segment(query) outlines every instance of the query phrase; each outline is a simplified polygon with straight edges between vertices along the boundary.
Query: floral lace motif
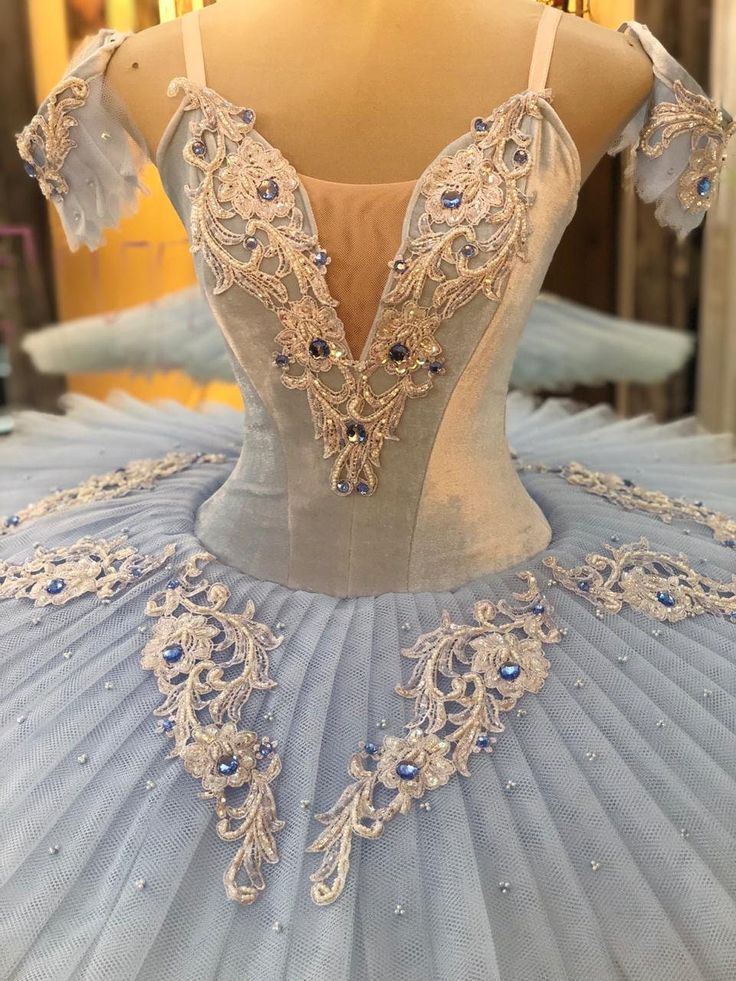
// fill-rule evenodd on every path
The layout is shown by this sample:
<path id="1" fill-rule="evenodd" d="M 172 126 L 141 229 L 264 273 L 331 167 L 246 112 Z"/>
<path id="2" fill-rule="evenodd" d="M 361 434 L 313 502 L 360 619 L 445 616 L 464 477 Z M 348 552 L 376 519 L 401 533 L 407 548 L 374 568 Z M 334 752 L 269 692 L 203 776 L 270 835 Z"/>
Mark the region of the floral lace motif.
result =
<path id="1" fill-rule="evenodd" d="M 205 552 L 192 557 L 177 578 L 170 580 L 165 589 L 148 600 L 146 615 L 157 618 L 152 636 L 142 651 L 142 667 L 154 672 L 164 701 L 153 713 L 162 719 L 158 729 L 174 741 L 170 757 L 180 757 L 187 771 L 202 782 L 202 798 L 215 800 L 218 836 L 227 841 L 241 843 L 223 878 L 228 898 L 245 905 L 252 904 L 265 887 L 262 869 L 264 863 L 275 864 L 279 858 L 274 835 L 284 826 L 277 816 L 271 785 L 282 768 L 275 742 L 237 726 L 242 712 L 253 691 L 272 689 L 276 684 L 270 677 L 269 654 L 282 643 L 267 627 L 254 619 L 254 603 L 248 602 L 242 612 L 228 612 L 230 590 L 223 584 L 202 579 L 202 567 L 213 558 Z M 246 787 L 245 796 L 235 800 L 232 793 Z M 248 884 L 238 880 L 244 871 Z"/>
<path id="2" fill-rule="evenodd" d="M 111 598 L 127 587 L 162 567 L 175 552 L 175 545 L 168 545 L 157 556 L 141 556 L 136 548 L 127 544 L 127 538 L 123 536 L 110 540 L 97 540 L 86 537 L 69 546 L 48 550 L 41 546 L 36 548 L 33 558 L 22 564 L 0 561 L 0 599 L 31 599 L 36 607 L 52 605 L 59 606 L 86 594 L 94 594 L 98 600 Z"/>
<path id="3" fill-rule="evenodd" d="M 199 184 L 187 190 L 192 200 L 191 229 L 192 251 L 201 253 L 215 277 L 215 294 L 237 284 L 276 312 L 281 324 L 274 361 L 286 387 L 306 391 L 317 439 L 323 440 L 324 458 L 334 458 L 330 480 L 335 493 L 370 495 L 375 491 L 383 441 L 395 438 L 407 400 L 425 395 L 444 366 L 437 329 L 480 291 L 493 302 L 500 299 L 514 259 L 526 259 L 531 198 L 523 188 L 531 168 L 530 134 L 525 131 L 525 120 L 540 117 L 539 101 L 547 95 L 528 91 L 512 98 L 486 118 L 474 120 L 470 145 L 435 160 L 418 181 L 418 194 L 425 200 L 416 237 L 406 241 L 390 270 L 365 359 L 353 359 L 324 277 L 328 257 L 314 235 L 304 230 L 304 216 L 296 201 L 297 191 L 306 197 L 295 170 L 281 154 L 253 131 L 254 112 L 234 105 L 207 88 L 180 77 L 172 82 L 168 94 L 184 91 L 184 109 L 200 111 L 189 124 L 190 138 L 184 148 L 184 159 L 200 173 Z"/>
<path id="4" fill-rule="evenodd" d="M 560 641 L 562 634 L 554 624 L 531 572 L 520 576 L 526 583 L 527 591 L 515 596 L 516 603 L 480 601 L 474 608 L 475 625 L 455 625 L 445 611 L 439 628 L 420 637 L 413 647 L 401 653 L 417 662 L 407 687 L 397 686 L 397 694 L 413 700 L 415 709 L 407 737 L 387 737 L 380 747 L 364 743 L 351 760 L 348 772 L 355 778 L 330 810 L 315 817 L 328 826 L 306 850 L 324 855 L 320 868 L 312 875 L 312 897 L 319 906 L 334 902 L 343 891 L 348 873 L 353 835 L 374 839 L 381 835 L 387 822 L 397 815 L 408 813 L 414 801 L 446 783 L 456 773 L 469 776 L 469 757 L 482 751 L 491 752 L 498 733 L 505 731 L 501 715 L 512 710 L 525 692 L 539 692 L 550 668 L 543 646 Z M 386 806 L 376 806 L 375 799 L 380 787 L 394 793 Z"/>
<path id="5" fill-rule="evenodd" d="M 703 614 L 736 620 L 736 576 L 729 582 L 721 582 L 699 574 L 690 566 L 688 558 L 681 554 L 676 556 L 651 550 L 645 538 L 638 542 L 617 547 L 606 546 L 607 555 L 593 553 L 586 556 L 585 565 L 567 569 L 554 557 L 546 557 L 543 561 L 557 584 L 584 598 L 604 612 L 618 614 L 626 604 L 661 622 L 675 623 Z"/>
<path id="6" fill-rule="evenodd" d="M 661 102 L 654 106 L 647 123 L 641 133 L 638 147 L 650 160 L 660 157 L 679 136 L 690 134 L 691 153 L 688 166 L 679 180 L 678 199 L 688 213 L 708 211 L 715 198 L 725 157 L 725 148 L 736 130 L 736 122 L 727 123 L 721 108 L 706 96 L 691 92 L 679 80 L 675 80 L 673 86 L 675 102 Z"/>
<path id="7" fill-rule="evenodd" d="M 37 178 L 41 191 L 47 199 L 60 200 L 69 190 L 68 183 L 62 175 L 61 170 L 70 150 L 76 146 L 69 132 L 78 123 L 71 113 L 85 104 L 89 93 L 88 83 L 83 79 L 71 76 L 64 79 L 52 89 L 41 110 L 16 137 L 17 148 L 29 175 Z"/>
<path id="8" fill-rule="evenodd" d="M 161 458 L 136 460 L 109 473 L 91 476 L 73 488 L 55 491 L 0 521 L 0 536 L 10 533 L 28 521 L 77 506 L 123 497 L 136 490 L 153 488 L 158 480 L 171 476 L 196 464 L 222 463 L 227 457 L 217 454 L 187 453 L 172 452 Z"/>

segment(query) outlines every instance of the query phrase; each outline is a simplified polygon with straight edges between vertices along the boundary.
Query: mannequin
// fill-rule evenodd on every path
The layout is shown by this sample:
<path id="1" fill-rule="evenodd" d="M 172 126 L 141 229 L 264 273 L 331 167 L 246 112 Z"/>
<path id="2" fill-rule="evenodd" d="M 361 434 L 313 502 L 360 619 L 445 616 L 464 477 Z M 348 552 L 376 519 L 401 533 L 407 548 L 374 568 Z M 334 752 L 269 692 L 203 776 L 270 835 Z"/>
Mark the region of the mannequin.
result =
<path id="1" fill-rule="evenodd" d="M 481 0 L 432 4 L 410 0 L 398 4 L 375 0 L 348 5 L 337 0 L 221 0 L 199 12 L 208 84 L 229 100 L 252 106 L 259 115 L 259 131 L 283 152 L 300 173 L 344 183 L 412 182 L 441 147 L 464 131 L 474 115 L 486 113 L 526 86 L 530 57 L 542 5 L 531 0 L 503 3 Z M 578 147 L 585 179 L 645 98 L 652 85 L 651 63 L 628 37 L 578 18 L 565 17 L 559 30 L 549 78 L 557 110 Z M 180 22 L 175 19 L 130 37 L 112 58 L 107 75 L 141 131 L 152 154 L 177 103 L 165 94 L 170 79 L 185 74 Z"/>

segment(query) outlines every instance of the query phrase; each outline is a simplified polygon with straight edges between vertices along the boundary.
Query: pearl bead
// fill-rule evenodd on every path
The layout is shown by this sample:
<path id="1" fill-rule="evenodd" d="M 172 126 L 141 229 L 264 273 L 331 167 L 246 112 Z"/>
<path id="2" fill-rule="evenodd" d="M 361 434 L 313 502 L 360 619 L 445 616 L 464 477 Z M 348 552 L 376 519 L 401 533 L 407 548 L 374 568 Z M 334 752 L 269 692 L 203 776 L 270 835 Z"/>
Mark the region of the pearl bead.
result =
<path id="1" fill-rule="evenodd" d="M 272 930 L 277 933 L 282 933 L 284 928 L 281 922 L 277 920 L 272 925 Z"/>
<path id="2" fill-rule="evenodd" d="M 105 682 L 104 687 L 104 689 L 109 691 L 114 689 L 114 687 L 112 683 L 108 681 L 109 682 Z"/>
<path id="3" fill-rule="evenodd" d="M 599 871 L 602 867 L 602 863 L 596 860 L 591 860 L 590 865 L 591 869 L 595 872 Z"/>
<path id="4" fill-rule="evenodd" d="M 403 905 L 399 903 L 395 905 L 394 911 L 394 915 L 401 916 L 405 915 L 405 909 Z"/>
<path id="5" fill-rule="evenodd" d="M 50 855 L 55 855 L 59 853 L 60 847 L 59 845 L 51 845 L 53 846 L 49 846 L 48 851 Z"/>
<path id="6" fill-rule="evenodd" d="M 302 799 L 300 802 L 300 807 L 304 810 L 309 810 L 311 807 L 311 801 L 307 799 Z"/>
<path id="7" fill-rule="evenodd" d="M 145 785 L 146 789 L 147 790 L 151 791 L 151 790 L 155 789 L 156 785 L 155 781 L 151 780 L 147 780 Z"/>
<path id="8" fill-rule="evenodd" d="M 511 883 L 507 881 L 499 881 L 499 889 L 501 893 L 505 895 L 510 891 L 511 887 Z"/>
<path id="9" fill-rule="evenodd" d="M 665 720 L 661 719 L 658 719 L 656 723 L 656 727 L 660 729 L 664 728 L 665 726 Z"/>
<path id="10" fill-rule="evenodd" d="M 85 765 L 88 762 L 89 758 L 87 754 L 83 753 L 84 754 L 80 754 L 77 758 L 77 762 L 81 765 Z"/>
<path id="11" fill-rule="evenodd" d="M 380 718 L 375 726 L 379 729 L 385 729 L 387 725 L 387 720 L 384 718 Z"/>
<path id="12" fill-rule="evenodd" d="M 139 878 L 134 881 L 135 888 L 141 891 L 146 888 L 146 882 L 145 878 Z"/>
<path id="13" fill-rule="evenodd" d="M 431 805 L 429 801 L 423 801 L 418 804 L 420 809 L 428 813 L 431 809 Z"/>
<path id="14" fill-rule="evenodd" d="M 593 751 L 589 751 L 584 755 L 586 755 L 586 759 L 591 762 L 597 760 L 598 756 L 597 752 Z"/>
<path id="15" fill-rule="evenodd" d="M 515 790 L 517 788 L 517 784 L 514 780 L 508 779 L 505 785 L 506 790 L 509 791 Z"/>

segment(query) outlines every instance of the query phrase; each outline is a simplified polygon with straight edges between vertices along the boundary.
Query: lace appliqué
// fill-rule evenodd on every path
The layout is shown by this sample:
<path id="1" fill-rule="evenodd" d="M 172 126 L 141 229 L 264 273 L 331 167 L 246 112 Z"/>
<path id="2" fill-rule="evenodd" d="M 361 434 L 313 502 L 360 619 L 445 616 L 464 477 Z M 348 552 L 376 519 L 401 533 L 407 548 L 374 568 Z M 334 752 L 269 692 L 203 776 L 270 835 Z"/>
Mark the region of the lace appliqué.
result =
<path id="1" fill-rule="evenodd" d="M 476 119 L 471 132 L 472 144 L 438 159 L 428 167 L 418 183 L 424 203 L 416 237 L 406 240 L 390 270 L 365 359 L 353 359 L 324 277 L 328 257 L 315 236 L 304 231 L 304 216 L 296 201 L 296 192 L 306 197 L 295 170 L 282 155 L 253 132 L 254 112 L 231 104 L 211 90 L 179 77 L 172 82 L 168 94 L 185 91 L 184 109 L 200 111 L 192 122 L 183 157 L 201 174 L 198 186 L 187 189 L 192 200 L 191 251 L 201 253 L 214 274 L 216 294 L 237 284 L 275 311 L 281 323 L 274 362 L 286 387 L 305 391 L 324 458 L 334 458 L 329 482 L 337 494 L 374 494 L 384 440 L 395 439 L 407 400 L 427 394 L 444 367 L 436 330 L 479 292 L 496 302 L 500 299 L 514 259 L 526 259 L 531 197 L 522 189 L 531 167 L 530 136 L 523 128 L 527 117 L 540 118 L 539 101 L 545 94 L 525 92 L 507 101 L 486 119 Z M 296 287 L 290 293 L 287 278 Z"/>
<path id="2" fill-rule="evenodd" d="M 688 166 L 679 180 L 678 198 L 686 212 L 695 213 L 707 211 L 715 199 L 721 172 L 726 157 L 725 148 L 736 130 L 736 122 L 726 124 L 722 109 L 706 96 L 691 92 L 679 80 L 675 80 L 673 86 L 675 102 L 661 102 L 655 105 L 641 133 L 638 148 L 649 159 L 659 158 L 679 136 L 690 134 L 691 152 Z"/>
<path id="3" fill-rule="evenodd" d="M 203 799 L 214 799 L 218 834 L 223 840 L 241 843 L 223 877 L 227 897 L 245 905 L 252 904 L 265 887 L 263 863 L 275 864 L 279 859 L 275 835 L 284 825 L 278 818 L 271 785 L 282 769 L 275 742 L 237 726 L 242 712 L 253 691 L 271 689 L 277 683 L 270 678 L 269 654 L 282 643 L 267 627 L 254 619 L 254 603 L 248 602 L 242 612 L 227 611 L 231 591 L 222 583 L 211 583 L 202 578 L 202 567 L 213 558 L 205 552 L 192 556 L 181 573 L 147 603 L 146 615 L 157 618 L 152 637 L 142 650 L 142 667 L 154 672 L 164 701 L 153 713 L 162 719 L 158 729 L 174 741 L 170 757 L 180 757 L 187 772 L 201 781 Z M 247 884 L 238 880 L 244 872 Z"/>
<path id="4" fill-rule="evenodd" d="M 51 605 L 60 606 L 86 594 L 91 594 L 100 600 L 112 598 L 126 588 L 162 567 L 175 552 L 175 545 L 168 545 L 159 554 L 151 556 L 141 555 L 135 547 L 127 544 L 127 538 L 123 536 L 110 540 L 97 540 L 86 537 L 71 545 L 49 550 L 41 546 L 37 547 L 32 558 L 23 564 L 0 561 L 0 599 L 29 599 L 38 607 Z"/>
<path id="5" fill-rule="evenodd" d="M 306 850 L 324 855 L 321 866 L 312 876 L 312 897 L 319 906 L 334 902 L 343 891 L 347 877 L 353 837 L 378 838 L 389 820 L 406 812 L 426 793 L 446 784 L 456 772 L 468 777 L 470 756 L 491 750 L 498 734 L 505 730 L 500 716 L 513 709 L 524 693 L 540 691 L 550 668 L 543 647 L 561 641 L 562 634 L 553 622 L 532 573 L 523 573 L 528 590 L 515 596 L 517 604 L 480 602 L 474 608 L 475 625 L 455 625 L 445 611 L 439 628 L 422 636 L 402 654 L 417 661 L 408 685 L 396 687 L 397 693 L 414 701 L 414 716 L 407 726 L 408 736 L 386 738 L 380 747 L 364 743 L 351 760 L 348 771 L 355 779 L 330 810 L 315 817 L 328 826 Z M 394 795 L 386 806 L 376 806 L 375 799 L 381 787 Z"/>
<path id="6" fill-rule="evenodd" d="M 72 488 L 55 491 L 0 521 L 0 536 L 10 533 L 28 521 L 74 507 L 122 497 L 136 490 L 153 488 L 158 481 L 178 473 L 196 464 L 222 463 L 227 458 L 219 454 L 185 453 L 172 452 L 159 459 L 145 459 L 134 461 L 111 472 L 92 476 Z"/>
<path id="7" fill-rule="evenodd" d="M 627 605 L 661 622 L 675 623 L 704 614 L 736 620 L 736 576 L 729 582 L 721 582 L 702 575 L 692 568 L 687 557 L 681 554 L 676 556 L 651 550 L 645 538 L 638 542 L 617 547 L 605 546 L 607 554 L 588 554 L 584 564 L 570 569 L 563 567 L 555 557 L 546 557 L 543 562 L 558 585 L 586 599 L 598 609 L 607 613 L 618 613 Z"/>
<path id="8" fill-rule="evenodd" d="M 69 132 L 77 123 L 71 112 L 85 105 L 89 92 L 88 83 L 83 79 L 71 76 L 64 79 L 51 91 L 42 108 L 16 138 L 17 147 L 29 175 L 37 179 L 41 191 L 47 199 L 58 201 L 69 191 L 69 185 L 60 172 L 68 155 L 76 145 Z"/>

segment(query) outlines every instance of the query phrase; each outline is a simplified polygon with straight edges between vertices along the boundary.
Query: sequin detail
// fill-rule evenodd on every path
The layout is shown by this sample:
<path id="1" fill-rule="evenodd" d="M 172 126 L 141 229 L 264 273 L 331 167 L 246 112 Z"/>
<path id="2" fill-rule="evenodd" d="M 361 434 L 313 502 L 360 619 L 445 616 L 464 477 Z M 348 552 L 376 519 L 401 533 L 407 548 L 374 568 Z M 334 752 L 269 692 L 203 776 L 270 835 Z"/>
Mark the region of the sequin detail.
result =
<path id="1" fill-rule="evenodd" d="M 722 110 L 717 104 L 706 96 L 691 92 L 678 79 L 673 82 L 674 102 L 660 102 L 655 105 L 640 135 L 638 149 L 649 159 L 659 158 L 678 137 L 689 135 L 690 153 L 688 165 L 679 180 L 678 197 L 684 209 L 691 214 L 707 211 L 715 200 L 727 144 L 736 131 L 736 122 L 727 123 Z"/>
<path id="2" fill-rule="evenodd" d="M 253 692 L 270 690 L 277 684 L 270 676 L 269 656 L 283 641 L 254 618 L 254 604 L 248 600 L 241 612 L 229 612 L 230 590 L 221 582 L 212 583 L 202 578 L 203 568 L 212 558 L 208 553 L 195 554 L 167 587 L 148 600 L 146 616 L 157 618 L 152 636 L 142 651 L 141 665 L 154 673 L 164 700 L 153 714 L 162 719 L 158 729 L 174 741 L 170 757 L 180 757 L 187 771 L 202 782 L 202 798 L 214 800 L 218 834 L 224 841 L 241 843 L 223 876 L 227 898 L 248 906 L 265 890 L 263 863 L 274 864 L 280 860 L 274 835 L 285 826 L 278 818 L 271 785 L 281 770 L 281 759 L 275 751 L 277 743 L 239 726 L 241 714 Z M 236 801 L 232 794 L 240 789 L 245 795 Z"/>
<path id="3" fill-rule="evenodd" d="M 583 565 L 567 569 L 554 557 L 545 557 L 544 562 L 556 584 L 583 598 L 605 613 L 619 613 L 626 605 L 662 622 L 674 623 L 703 614 L 736 620 L 736 576 L 726 583 L 698 574 L 684 554 L 672 555 L 651 550 L 646 538 L 635 543 L 625 544 L 619 547 L 605 546 L 607 554 L 588 554 Z"/>
<path id="4" fill-rule="evenodd" d="M 415 236 L 406 239 L 389 273 L 364 358 L 353 359 L 322 269 L 314 264 L 313 256 L 323 252 L 315 234 L 309 234 L 295 194 L 308 198 L 289 162 L 243 121 L 243 110 L 207 88 L 180 77 L 172 82 L 168 94 L 184 91 L 183 109 L 199 111 L 189 124 L 190 138 L 184 148 L 184 158 L 199 174 L 199 183 L 188 191 L 192 201 L 191 226 L 192 250 L 201 254 L 215 276 L 215 294 L 237 285 L 252 294 L 277 314 L 281 324 L 274 361 L 285 387 L 306 392 L 316 438 L 322 441 L 324 458 L 333 460 L 329 483 L 335 493 L 370 496 L 377 487 L 381 453 L 385 440 L 395 440 L 407 401 L 428 394 L 440 372 L 429 367 L 443 363 L 436 331 L 479 292 L 498 303 L 515 259 L 526 260 L 531 198 L 524 189 L 531 165 L 526 120 L 541 117 L 539 102 L 549 95 L 527 91 L 511 98 L 488 117 L 483 128 L 471 127 L 468 145 L 434 160 L 417 183 L 423 206 Z M 351 422 L 365 426 L 365 440 L 349 441 L 345 431 Z M 192 146 L 208 139 L 209 153 L 196 155 Z M 404 347 L 407 355 L 397 360 L 392 353 Z"/>
<path id="5" fill-rule="evenodd" d="M 19 510 L 12 516 L 13 521 L 0 521 L 0 537 L 15 531 L 30 520 L 78 506 L 119 498 L 137 490 L 153 488 L 159 480 L 172 476 L 194 465 L 220 463 L 227 459 L 223 454 L 212 454 L 172 452 L 159 459 L 144 459 L 133 461 L 113 471 L 91 476 L 72 488 L 58 490 Z"/>
<path id="6" fill-rule="evenodd" d="M 156 555 L 141 555 L 135 547 L 128 544 L 125 535 L 111 540 L 98 540 L 86 537 L 69 546 L 47 549 L 42 546 L 37 547 L 32 558 L 20 565 L 0 560 L 0 599 L 29 599 L 38 607 L 50 605 L 61 606 L 86 594 L 92 594 L 99 600 L 110 598 L 162 567 L 175 552 L 175 545 L 169 545 Z"/>
<path id="7" fill-rule="evenodd" d="M 455 625 L 446 611 L 438 628 L 419 637 L 414 646 L 401 653 L 417 662 L 407 686 L 397 686 L 397 694 L 414 701 L 414 714 L 405 737 L 387 736 L 381 745 L 365 744 L 350 760 L 349 773 L 354 779 L 331 809 L 315 817 L 327 827 L 306 850 L 324 855 L 319 869 L 311 875 L 313 900 L 319 905 L 331 904 L 341 895 L 347 879 L 353 837 L 376 838 L 382 834 L 386 823 L 399 814 L 408 814 L 414 801 L 422 799 L 427 792 L 445 785 L 456 772 L 468 777 L 470 756 L 482 752 L 491 752 L 497 736 L 505 727 L 500 717 L 513 709 L 524 693 L 540 691 L 550 668 L 543 647 L 562 639 L 531 572 L 519 576 L 526 582 L 527 592 L 514 595 L 515 603 L 486 601 L 475 604 L 473 625 Z M 380 787 L 394 794 L 386 806 L 376 806 L 375 799 Z"/>
<path id="8" fill-rule="evenodd" d="M 77 145 L 71 137 L 70 130 L 78 124 L 71 113 L 86 104 L 89 93 L 89 84 L 81 78 L 69 76 L 56 85 L 51 91 L 40 110 L 16 138 L 17 147 L 29 173 L 38 180 L 39 188 L 47 199 L 60 199 L 69 192 L 69 184 L 60 172 L 69 153 Z"/>

